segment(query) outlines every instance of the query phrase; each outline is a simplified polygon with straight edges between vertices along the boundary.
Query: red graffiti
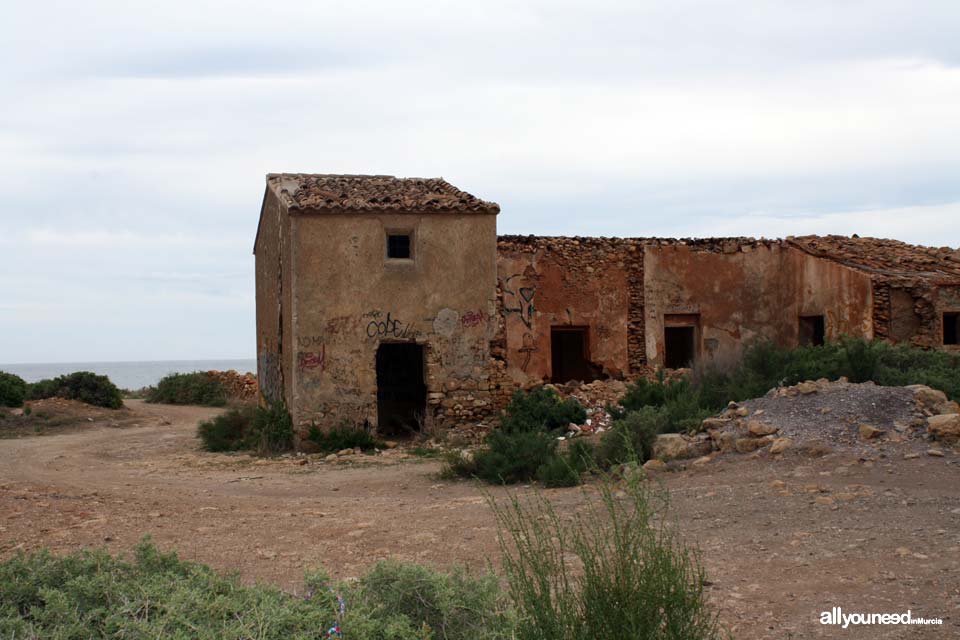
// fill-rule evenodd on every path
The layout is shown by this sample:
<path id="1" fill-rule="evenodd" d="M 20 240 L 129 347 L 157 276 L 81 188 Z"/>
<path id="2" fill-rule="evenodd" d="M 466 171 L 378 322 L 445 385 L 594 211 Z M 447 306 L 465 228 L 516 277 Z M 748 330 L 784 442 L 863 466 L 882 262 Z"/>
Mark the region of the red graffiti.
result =
<path id="1" fill-rule="evenodd" d="M 487 314 L 481 310 L 476 311 L 471 311 L 465 312 L 461 318 L 461 322 L 464 327 L 472 327 L 477 326 L 485 322 L 487 318 Z"/>
<path id="2" fill-rule="evenodd" d="M 321 345 L 321 350 L 318 352 L 308 352 L 302 351 L 298 352 L 298 368 L 301 370 L 306 370 L 323 369 L 325 362 L 325 345 Z"/>

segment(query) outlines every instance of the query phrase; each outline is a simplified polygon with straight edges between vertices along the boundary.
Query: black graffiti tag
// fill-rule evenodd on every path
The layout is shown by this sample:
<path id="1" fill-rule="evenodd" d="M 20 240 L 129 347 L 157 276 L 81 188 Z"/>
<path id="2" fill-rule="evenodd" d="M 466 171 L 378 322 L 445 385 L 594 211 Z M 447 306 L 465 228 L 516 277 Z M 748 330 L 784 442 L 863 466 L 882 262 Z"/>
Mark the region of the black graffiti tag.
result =
<path id="1" fill-rule="evenodd" d="M 516 293 L 508 287 L 510 280 L 521 276 L 521 274 L 515 274 L 505 279 L 503 289 L 503 293 L 512 297 L 515 301 L 515 306 L 507 306 L 507 300 L 504 301 L 504 313 L 516 313 L 524 324 L 528 329 L 532 329 L 532 321 L 535 311 L 534 299 L 536 290 L 534 286 L 526 287 L 519 287 Z"/>
<path id="2" fill-rule="evenodd" d="M 368 338 L 381 337 L 389 337 L 405 339 L 413 339 L 419 336 L 419 331 L 407 325 L 398 320 L 392 319 L 391 315 L 389 311 L 383 320 L 371 320 L 366 327 L 366 333 Z"/>

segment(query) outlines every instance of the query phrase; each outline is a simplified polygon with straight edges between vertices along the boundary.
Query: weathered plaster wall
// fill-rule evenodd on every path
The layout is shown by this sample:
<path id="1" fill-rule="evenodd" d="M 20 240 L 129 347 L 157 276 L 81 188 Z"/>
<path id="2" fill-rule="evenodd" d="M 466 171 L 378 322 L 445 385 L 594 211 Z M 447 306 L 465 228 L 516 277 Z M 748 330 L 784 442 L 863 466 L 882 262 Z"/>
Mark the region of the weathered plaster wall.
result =
<path id="1" fill-rule="evenodd" d="M 924 348 L 936 348 L 957 352 L 957 347 L 943 345 L 943 312 L 960 311 L 960 284 L 940 283 L 928 278 L 885 276 L 880 275 L 874 278 L 874 320 L 877 328 L 876 337 L 895 343 L 905 343 Z"/>
<path id="2" fill-rule="evenodd" d="M 648 358 L 652 366 L 664 363 L 664 318 L 666 314 L 699 315 L 698 352 L 707 363 L 727 364 L 740 358 L 745 344 L 762 339 L 771 339 L 782 345 L 795 346 L 798 341 L 799 315 L 825 315 L 827 339 L 842 335 L 872 336 L 872 295 L 869 277 L 854 270 L 810 256 L 774 241 L 725 239 L 690 243 L 657 240 L 648 243 L 644 252 L 646 337 Z"/>
<path id="3" fill-rule="evenodd" d="M 498 290 L 501 297 L 504 331 L 503 339 L 510 381 L 525 387 L 551 378 L 551 326 L 578 326 L 587 328 L 590 361 L 605 374 L 617 377 L 629 374 L 631 369 L 629 330 L 636 316 L 631 314 L 631 280 L 637 279 L 636 269 L 641 264 L 642 246 L 640 240 L 595 238 L 558 238 L 523 236 L 501 236 L 498 242 Z"/>
<path id="4" fill-rule="evenodd" d="M 281 303 L 282 281 L 281 248 L 284 243 L 281 237 L 281 206 L 276 196 L 268 189 L 265 195 L 254 251 L 255 255 L 256 320 L 258 382 L 262 395 L 267 402 L 283 400 L 282 342 L 281 325 L 283 314 Z"/>
<path id="5" fill-rule="evenodd" d="M 294 421 L 301 426 L 314 422 L 325 428 L 341 423 L 377 425 L 375 351 L 384 341 L 411 341 L 425 345 L 429 409 L 426 428 L 455 417 L 464 419 L 489 412 L 491 366 L 489 346 L 495 331 L 496 241 L 495 215 L 405 214 L 294 215 L 294 360 L 293 375 Z M 406 261 L 386 260 L 386 230 L 413 231 L 413 260 Z"/>

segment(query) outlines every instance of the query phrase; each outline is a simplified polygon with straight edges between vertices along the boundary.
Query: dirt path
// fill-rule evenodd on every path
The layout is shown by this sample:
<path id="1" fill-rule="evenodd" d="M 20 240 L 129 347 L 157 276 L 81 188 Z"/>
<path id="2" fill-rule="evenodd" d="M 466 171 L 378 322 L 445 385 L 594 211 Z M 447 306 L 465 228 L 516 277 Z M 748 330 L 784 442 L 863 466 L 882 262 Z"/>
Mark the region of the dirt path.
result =
<path id="1" fill-rule="evenodd" d="M 388 557 L 442 565 L 465 564 L 478 568 L 497 557 L 494 521 L 482 495 L 472 483 L 438 481 L 438 464 L 391 454 L 366 463 L 335 465 L 291 458 L 257 462 L 249 456 L 201 453 L 194 434 L 197 422 L 218 413 L 211 409 L 130 403 L 138 427 L 110 428 L 94 422 L 87 429 L 56 435 L 0 440 L 0 556 L 46 546 L 62 553 L 91 545 L 126 551 L 147 533 L 161 545 L 223 570 L 238 570 L 245 579 L 264 579 L 294 590 L 301 587 L 303 570 L 322 566 L 338 577 L 357 575 L 372 562 Z M 710 592 L 736 638 L 850 638 L 960 637 L 960 457 L 948 450 L 944 458 L 904 459 L 896 450 L 880 451 L 873 462 L 831 456 L 764 461 L 735 456 L 660 477 L 672 497 L 674 513 L 686 538 L 700 547 L 711 581 Z M 849 612 L 911 612 L 945 619 L 942 627 L 864 627 L 845 629 L 819 625 L 819 614 L 835 605 Z M 548 491 L 561 506 L 572 507 L 584 498 L 578 489 Z"/>

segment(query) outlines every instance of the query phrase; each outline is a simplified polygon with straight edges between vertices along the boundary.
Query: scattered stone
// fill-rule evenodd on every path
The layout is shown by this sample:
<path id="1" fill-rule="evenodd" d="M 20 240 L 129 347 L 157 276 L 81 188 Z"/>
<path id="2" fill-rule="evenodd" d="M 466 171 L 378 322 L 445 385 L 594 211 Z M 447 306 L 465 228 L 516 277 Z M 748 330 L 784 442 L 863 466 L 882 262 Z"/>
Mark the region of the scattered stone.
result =
<path id="1" fill-rule="evenodd" d="M 814 502 L 818 504 L 832 505 L 834 503 L 834 499 L 830 497 L 826 496 L 819 496 L 815 498 Z"/>
<path id="2" fill-rule="evenodd" d="M 356 451 L 352 448 L 348 448 L 346 449 L 342 449 L 340 450 L 335 454 L 339 457 L 347 456 L 349 455 L 353 455 Z"/>
<path id="3" fill-rule="evenodd" d="M 765 436 L 758 438 L 749 437 L 747 438 L 738 438 L 735 443 L 735 449 L 741 453 L 750 453 L 767 445 L 772 442 L 772 436 Z"/>
<path id="4" fill-rule="evenodd" d="M 749 433 L 755 436 L 764 436 L 776 433 L 778 431 L 777 427 L 754 420 L 750 420 L 747 428 Z"/>
<path id="5" fill-rule="evenodd" d="M 689 456 L 687 443 L 680 434 L 661 434 L 656 437 L 653 449 L 654 457 L 664 461 L 684 458 Z"/>
<path id="6" fill-rule="evenodd" d="M 861 423 L 858 428 L 860 438 L 864 440 L 870 440 L 875 439 L 884 434 L 884 431 L 866 423 Z"/>
<path id="7" fill-rule="evenodd" d="M 822 457 L 832 452 L 832 448 L 821 440 L 815 438 L 807 440 L 800 445 L 800 448 L 804 454 L 810 457 Z"/>
<path id="8" fill-rule="evenodd" d="M 692 466 L 703 466 L 711 462 L 712 458 L 709 456 L 703 456 L 698 458 L 692 462 Z"/>
<path id="9" fill-rule="evenodd" d="M 730 424 L 730 420 L 722 418 L 707 418 L 702 421 L 702 428 L 707 431 L 724 429 L 726 427 Z"/>
<path id="10" fill-rule="evenodd" d="M 649 472 L 655 472 L 662 471 L 667 469 L 666 463 L 661 460 L 653 458 L 647 461 L 643 465 L 643 469 Z"/>
<path id="11" fill-rule="evenodd" d="M 934 439 L 945 442 L 949 444 L 960 442 L 960 414 L 943 414 L 929 417 L 927 420 L 927 431 Z"/>
<path id="12" fill-rule="evenodd" d="M 789 449 L 793 446 L 793 439 L 786 437 L 781 437 L 774 440 L 771 446 L 770 452 L 775 455 L 777 454 L 781 454 Z"/>
<path id="13" fill-rule="evenodd" d="M 920 454 L 915 452 L 910 452 L 903 455 L 904 459 L 915 459 L 920 457 Z"/>
<path id="14" fill-rule="evenodd" d="M 796 385 L 796 390 L 801 394 L 805 395 L 809 395 L 818 392 L 818 387 L 816 383 L 811 381 L 806 381 L 800 383 Z"/>
<path id="15" fill-rule="evenodd" d="M 744 407 L 740 407 L 735 410 L 735 415 L 739 417 L 746 417 L 750 414 L 750 410 Z"/>
<path id="16" fill-rule="evenodd" d="M 942 450 L 936 449 L 932 449 L 932 448 L 927 450 L 927 452 L 926 452 L 928 456 L 939 457 L 944 457 L 944 453 Z"/>
<path id="17" fill-rule="evenodd" d="M 336 453 L 332 453 L 326 456 L 325 455 L 324 461 L 329 462 L 335 461 L 338 457 Z"/>

